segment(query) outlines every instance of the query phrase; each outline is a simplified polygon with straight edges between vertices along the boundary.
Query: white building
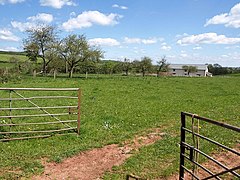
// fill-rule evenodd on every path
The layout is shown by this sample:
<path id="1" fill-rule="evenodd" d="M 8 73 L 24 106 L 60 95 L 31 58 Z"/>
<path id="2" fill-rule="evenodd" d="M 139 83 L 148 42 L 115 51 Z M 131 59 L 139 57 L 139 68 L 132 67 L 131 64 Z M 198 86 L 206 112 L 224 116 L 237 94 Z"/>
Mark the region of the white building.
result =
<path id="1" fill-rule="evenodd" d="M 169 74 L 173 76 L 198 76 L 202 77 L 211 76 L 211 73 L 208 72 L 208 68 L 207 66 L 209 65 L 203 64 L 170 64 L 169 69 Z M 193 72 L 188 74 L 187 70 L 184 69 L 183 66 L 192 66 L 196 67 L 197 72 Z"/>

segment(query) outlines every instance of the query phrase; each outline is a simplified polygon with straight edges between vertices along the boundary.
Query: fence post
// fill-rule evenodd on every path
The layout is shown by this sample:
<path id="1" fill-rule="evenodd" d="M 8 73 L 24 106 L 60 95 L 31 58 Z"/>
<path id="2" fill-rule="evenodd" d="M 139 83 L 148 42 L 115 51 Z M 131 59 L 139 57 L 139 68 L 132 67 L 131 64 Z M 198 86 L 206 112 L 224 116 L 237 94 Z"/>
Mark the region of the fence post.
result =
<path id="1" fill-rule="evenodd" d="M 78 117 L 77 132 L 79 136 L 80 132 L 80 124 L 81 118 L 80 120 L 81 116 L 81 89 L 78 89 Z"/>
<path id="2" fill-rule="evenodd" d="M 10 90 L 9 93 L 9 116 L 11 116 L 12 116 L 12 90 Z M 12 118 L 10 117 L 9 119 L 9 123 L 12 124 Z M 12 126 L 10 126 L 10 132 L 12 130 Z M 10 135 L 10 134 L 9 133 L 9 135 Z"/>
<path id="3" fill-rule="evenodd" d="M 186 130 L 182 129 L 186 127 L 186 117 L 184 113 L 182 111 L 181 114 L 181 135 L 180 150 L 180 167 L 179 180 L 184 179 L 184 167 L 183 169 L 184 163 L 184 158 L 183 154 L 185 154 L 185 148 L 183 144 L 184 141 L 185 143 L 185 131 Z"/>

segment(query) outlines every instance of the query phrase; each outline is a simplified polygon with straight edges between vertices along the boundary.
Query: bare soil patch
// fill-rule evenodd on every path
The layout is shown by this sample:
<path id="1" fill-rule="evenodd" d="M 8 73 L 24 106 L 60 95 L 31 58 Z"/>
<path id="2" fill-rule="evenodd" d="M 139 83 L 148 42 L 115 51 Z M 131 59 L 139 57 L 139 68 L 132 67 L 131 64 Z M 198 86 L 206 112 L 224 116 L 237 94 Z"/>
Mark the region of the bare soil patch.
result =
<path id="1" fill-rule="evenodd" d="M 164 134 L 160 132 L 160 129 L 154 129 L 148 134 L 144 136 L 138 136 L 131 140 L 124 142 L 122 146 L 115 144 L 104 146 L 104 147 L 82 152 L 78 155 L 70 158 L 65 159 L 62 163 L 49 163 L 44 160 L 43 164 L 45 168 L 43 175 L 31 177 L 33 179 L 37 180 L 68 179 L 74 179 L 89 180 L 100 179 L 104 172 L 110 171 L 113 166 L 117 166 L 123 163 L 126 159 L 130 157 L 134 151 L 138 151 L 141 147 L 150 145 L 161 139 Z"/>
<path id="2" fill-rule="evenodd" d="M 216 153 L 212 154 L 212 157 L 221 163 L 229 168 L 240 166 L 240 157 L 230 152 L 219 152 L 221 153 Z M 214 173 L 219 173 L 225 170 L 225 169 L 222 168 L 215 163 L 211 161 L 208 161 L 202 164 L 202 165 Z M 210 175 L 204 171 L 200 168 L 199 167 L 198 176 L 201 179 Z M 179 179 L 179 175 L 177 174 L 166 179 L 171 180 L 177 180 Z M 228 173 L 224 176 L 224 179 L 233 179 L 233 178 L 232 174 Z M 190 180 L 193 178 L 187 173 L 185 173 L 185 178 L 186 180 Z M 233 148 L 237 151 L 240 151 L 240 144 L 237 144 L 235 148 Z M 239 170 L 238 173 L 240 173 Z"/>

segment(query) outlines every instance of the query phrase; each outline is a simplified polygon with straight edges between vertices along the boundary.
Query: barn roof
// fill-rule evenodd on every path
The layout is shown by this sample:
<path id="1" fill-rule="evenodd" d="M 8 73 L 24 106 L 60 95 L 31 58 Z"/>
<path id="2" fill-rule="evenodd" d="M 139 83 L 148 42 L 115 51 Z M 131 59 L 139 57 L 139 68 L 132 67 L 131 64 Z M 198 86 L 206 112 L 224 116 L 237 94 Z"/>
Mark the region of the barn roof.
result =
<path id="1" fill-rule="evenodd" d="M 202 64 L 170 64 L 169 68 L 172 69 L 184 69 L 181 67 L 186 66 L 194 66 L 199 70 L 206 70 L 207 66 L 208 65 Z"/>

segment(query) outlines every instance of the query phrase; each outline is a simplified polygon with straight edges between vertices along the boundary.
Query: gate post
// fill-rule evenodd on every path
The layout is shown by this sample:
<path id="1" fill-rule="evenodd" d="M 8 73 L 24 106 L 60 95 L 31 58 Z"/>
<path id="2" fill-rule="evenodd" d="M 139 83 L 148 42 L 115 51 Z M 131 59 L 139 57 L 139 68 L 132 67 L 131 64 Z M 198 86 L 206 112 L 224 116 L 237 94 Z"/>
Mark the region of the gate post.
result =
<path id="1" fill-rule="evenodd" d="M 185 148 L 183 144 L 184 141 L 185 143 L 185 131 L 186 130 L 182 129 L 186 127 L 186 117 L 184 113 L 182 111 L 181 114 L 181 135 L 180 150 L 180 167 L 179 180 L 184 179 L 184 167 L 183 169 L 184 163 L 184 158 L 183 154 L 185 154 Z"/>
<path id="2" fill-rule="evenodd" d="M 77 127 L 77 132 L 79 136 L 80 133 L 80 124 L 81 118 L 80 120 L 81 114 L 81 89 L 78 89 L 78 114 L 77 112 L 78 116 L 77 124 L 78 122 Z"/>

